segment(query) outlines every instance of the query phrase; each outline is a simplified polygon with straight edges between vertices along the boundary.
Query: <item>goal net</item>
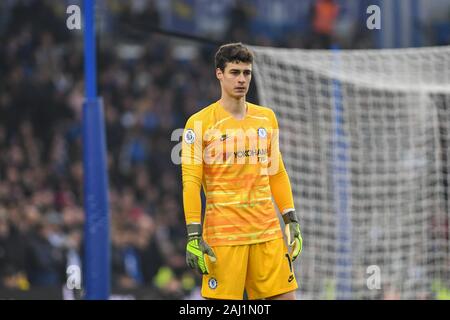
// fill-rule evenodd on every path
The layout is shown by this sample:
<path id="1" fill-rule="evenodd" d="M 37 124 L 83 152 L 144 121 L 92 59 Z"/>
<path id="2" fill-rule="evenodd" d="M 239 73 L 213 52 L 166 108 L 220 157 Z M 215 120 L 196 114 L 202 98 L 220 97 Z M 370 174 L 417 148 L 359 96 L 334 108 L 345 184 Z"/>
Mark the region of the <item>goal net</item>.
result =
<path id="1" fill-rule="evenodd" d="M 449 237 L 448 233 L 449 203 L 448 175 L 450 167 L 450 47 L 374 50 L 352 50 L 330 51 L 252 47 L 255 53 L 255 77 L 260 104 L 272 108 L 277 115 L 280 129 L 280 145 L 291 182 L 304 240 L 304 249 L 299 260 L 295 265 L 299 287 L 298 296 L 302 299 L 437 299 L 450 284 Z"/>

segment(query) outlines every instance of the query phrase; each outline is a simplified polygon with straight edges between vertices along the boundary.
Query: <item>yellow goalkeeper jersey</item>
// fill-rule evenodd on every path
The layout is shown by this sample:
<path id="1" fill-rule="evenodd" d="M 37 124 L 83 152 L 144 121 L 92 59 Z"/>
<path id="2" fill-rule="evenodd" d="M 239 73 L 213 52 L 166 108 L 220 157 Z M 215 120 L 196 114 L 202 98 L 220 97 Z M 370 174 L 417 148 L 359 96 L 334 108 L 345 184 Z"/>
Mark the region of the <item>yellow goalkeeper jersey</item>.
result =
<path id="1" fill-rule="evenodd" d="M 241 120 L 236 119 L 217 102 L 203 109 L 189 118 L 184 131 L 182 146 L 182 168 L 183 184 L 188 181 L 201 181 L 206 198 L 205 216 L 203 223 L 203 235 L 206 242 L 211 246 L 250 244 L 281 238 L 282 234 L 276 210 L 272 200 L 272 194 L 268 174 L 275 174 L 284 168 L 278 146 L 278 125 L 275 114 L 271 109 L 246 102 L 247 110 L 245 118 Z M 285 205 L 293 207 L 292 200 Z M 187 223 L 193 222 L 187 218 Z"/>

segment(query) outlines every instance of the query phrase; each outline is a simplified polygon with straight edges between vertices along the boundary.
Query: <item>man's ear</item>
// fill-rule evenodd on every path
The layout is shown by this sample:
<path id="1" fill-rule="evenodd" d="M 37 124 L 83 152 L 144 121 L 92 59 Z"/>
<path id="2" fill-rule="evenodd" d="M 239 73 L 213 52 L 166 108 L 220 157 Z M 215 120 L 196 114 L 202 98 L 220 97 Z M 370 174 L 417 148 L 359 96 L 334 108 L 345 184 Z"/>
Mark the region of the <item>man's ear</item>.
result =
<path id="1" fill-rule="evenodd" d="M 223 76 L 223 72 L 220 68 L 216 68 L 216 75 L 217 79 L 221 80 Z"/>

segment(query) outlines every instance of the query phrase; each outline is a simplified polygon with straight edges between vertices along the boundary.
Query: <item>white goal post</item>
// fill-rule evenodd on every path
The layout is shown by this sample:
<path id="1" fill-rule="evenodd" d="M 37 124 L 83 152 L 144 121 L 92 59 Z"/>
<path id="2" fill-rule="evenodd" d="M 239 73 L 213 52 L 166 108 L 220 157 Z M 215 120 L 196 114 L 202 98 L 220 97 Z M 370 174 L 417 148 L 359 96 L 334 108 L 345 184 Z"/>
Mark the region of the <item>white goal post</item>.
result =
<path id="1" fill-rule="evenodd" d="M 304 240 L 304 250 L 296 266 L 300 299 L 436 299 L 444 288 L 450 288 L 449 219 L 450 123 L 450 47 L 371 50 L 309 50 L 272 48 L 251 46 L 255 54 L 254 72 L 260 105 L 272 108 L 277 115 L 280 128 L 280 145 L 291 182 Z"/>

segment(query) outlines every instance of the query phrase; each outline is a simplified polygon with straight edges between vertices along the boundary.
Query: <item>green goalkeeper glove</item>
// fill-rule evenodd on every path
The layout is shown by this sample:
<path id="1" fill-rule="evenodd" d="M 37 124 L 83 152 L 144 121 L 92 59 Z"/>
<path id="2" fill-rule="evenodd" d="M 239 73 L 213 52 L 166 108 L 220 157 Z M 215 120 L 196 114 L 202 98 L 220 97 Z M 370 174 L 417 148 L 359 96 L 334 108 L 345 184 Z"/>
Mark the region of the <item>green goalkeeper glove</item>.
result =
<path id="1" fill-rule="evenodd" d="M 283 214 L 282 216 L 285 223 L 285 232 L 287 240 L 288 245 L 291 249 L 291 256 L 293 261 L 299 256 L 302 250 L 302 242 L 303 242 L 300 230 L 300 225 L 299 225 L 295 210 L 291 210 Z"/>
<path id="2" fill-rule="evenodd" d="M 200 224 L 187 224 L 188 239 L 186 251 L 186 261 L 189 267 L 197 270 L 202 274 L 208 274 L 208 270 L 207 266 L 205 262 L 205 254 L 209 256 L 210 261 L 214 263 L 216 261 L 216 257 L 213 251 L 209 245 L 203 240 L 202 235 L 202 228 Z"/>

